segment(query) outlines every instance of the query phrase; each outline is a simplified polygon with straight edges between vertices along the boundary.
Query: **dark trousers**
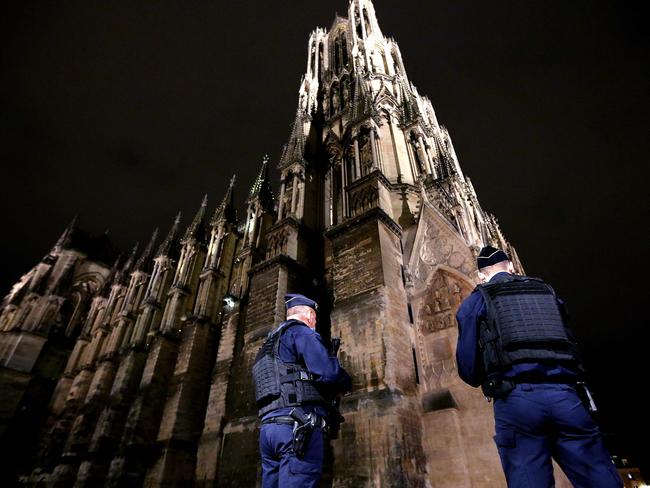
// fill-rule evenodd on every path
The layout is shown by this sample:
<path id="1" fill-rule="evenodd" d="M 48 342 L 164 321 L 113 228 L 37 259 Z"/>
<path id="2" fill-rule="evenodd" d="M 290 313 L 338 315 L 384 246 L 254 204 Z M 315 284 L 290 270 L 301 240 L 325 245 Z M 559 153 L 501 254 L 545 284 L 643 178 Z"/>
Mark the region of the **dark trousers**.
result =
<path id="1" fill-rule="evenodd" d="M 509 487 L 549 488 L 554 486 L 551 457 L 556 461 L 576 488 L 618 488 L 624 486 L 609 456 L 597 425 L 582 403 L 574 387 L 566 384 L 519 384 L 505 399 L 497 399 L 494 404 L 496 434 L 495 440 Z"/>
<path id="2" fill-rule="evenodd" d="M 304 456 L 298 459 L 292 451 L 292 426 L 284 424 L 262 424 L 259 441 L 262 461 L 262 488 L 313 488 L 317 487 L 321 477 L 324 453 L 323 435 L 321 428 L 315 428 L 312 434 Z"/>

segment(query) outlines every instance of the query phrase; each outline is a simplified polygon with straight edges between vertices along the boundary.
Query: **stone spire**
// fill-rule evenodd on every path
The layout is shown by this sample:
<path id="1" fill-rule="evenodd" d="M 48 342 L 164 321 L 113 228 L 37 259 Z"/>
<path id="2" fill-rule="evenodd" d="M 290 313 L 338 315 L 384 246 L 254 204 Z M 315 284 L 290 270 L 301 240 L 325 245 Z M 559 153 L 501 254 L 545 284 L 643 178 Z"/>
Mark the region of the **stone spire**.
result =
<path id="1" fill-rule="evenodd" d="M 211 225 L 216 225 L 220 219 L 224 219 L 229 222 L 236 223 L 236 209 L 234 203 L 234 187 L 236 180 L 236 174 L 233 174 L 226 193 L 221 203 L 217 208 L 211 220 Z"/>
<path id="2" fill-rule="evenodd" d="M 63 232 L 54 246 L 53 250 L 60 250 L 69 245 L 72 234 L 76 227 L 78 215 L 75 215 Z"/>
<path id="3" fill-rule="evenodd" d="M 454 167 L 450 156 L 448 150 L 437 132 L 434 137 L 434 142 L 438 156 L 440 175 L 442 177 L 448 177 L 454 173 Z"/>
<path id="4" fill-rule="evenodd" d="M 168 255 L 173 252 L 176 247 L 178 234 L 181 218 L 181 212 L 179 212 L 176 217 L 173 225 L 166 237 L 161 244 L 158 249 L 155 256 Z"/>
<path id="5" fill-rule="evenodd" d="M 207 193 L 203 199 L 201 205 L 189 227 L 187 228 L 182 240 L 183 242 L 187 241 L 191 239 L 201 240 L 205 235 L 204 221 L 207 207 Z"/>
<path id="6" fill-rule="evenodd" d="M 259 199 L 263 207 L 268 208 L 272 208 L 273 206 L 274 197 L 269 179 L 269 167 L 268 169 L 269 158 L 266 154 L 263 159 L 262 165 L 259 173 L 253 184 L 249 193 L 248 202 L 251 202 L 257 199 Z"/>
<path id="7" fill-rule="evenodd" d="M 408 125 L 412 124 L 418 120 L 421 116 L 420 110 L 416 100 L 404 81 L 400 85 L 401 89 L 402 107 L 402 120 L 403 124 Z"/>
<path id="8" fill-rule="evenodd" d="M 293 125 L 290 137 L 288 143 L 284 146 L 283 151 L 278 168 L 281 169 L 295 163 L 305 164 L 304 156 L 305 152 L 305 146 L 306 138 L 304 132 L 304 120 L 306 116 L 299 106 L 296 112 L 296 116 Z"/>
<path id="9" fill-rule="evenodd" d="M 109 295 L 111 287 L 115 282 L 118 270 L 122 262 L 123 256 L 118 254 L 101 288 L 99 288 L 97 292 L 97 296 L 102 296 L 106 297 Z"/>
<path id="10" fill-rule="evenodd" d="M 123 267 L 119 271 L 116 275 L 115 282 L 118 283 L 124 283 L 133 269 L 134 265 L 136 261 L 136 257 L 139 246 L 139 242 L 136 242 L 131 251 L 128 258 Z"/>
<path id="11" fill-rule="evenodd" d="M 156 228 L 152 235 L 151 239 L 140 257 L 136 263 L 133 271 L 143 271 L 148 272 L 151 266 L 151 262 L 153 247 L 157 239 L 158 233 L 158 228 Z"/>
<path id="12" fill-rule="evenodd" d="M 352 113 L 351 120 L 357 120 L 372 115 L 376 114 L 376 109 L 370 95 L 366 84 L 361 73 L 357 70 L 355 77 L 355 82 L 354 95 L 352 101 Z"/>

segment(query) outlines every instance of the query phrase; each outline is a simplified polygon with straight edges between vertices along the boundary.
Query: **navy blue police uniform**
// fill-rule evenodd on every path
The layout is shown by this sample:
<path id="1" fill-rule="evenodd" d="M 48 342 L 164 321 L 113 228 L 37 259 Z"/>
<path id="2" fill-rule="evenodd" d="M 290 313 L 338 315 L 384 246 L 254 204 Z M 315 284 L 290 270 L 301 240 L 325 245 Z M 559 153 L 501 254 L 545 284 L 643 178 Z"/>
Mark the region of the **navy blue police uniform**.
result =
<path id="1" fill-rule="evenodd" d="M 543 280 L 501 272 L 494 275 L 487 284 L 480 285 L 463 301 L 456 315 L 459 331 L 456 357 L 460 378 L 471 386 L 482 387 L 485 395 L 494 399 L 495 441 L 509 487 L 553 487 L 554 483 L 551 459 L 555 459 L 575 487 L 604 488 L 623 487 L 622 481 L 609 457 L 597 425 L 581 398 L 578 389 L 582 368 L 574 340 L 567 326 L 567 310 L 565 304 Z M 484 248 L 482 255 L 493 255 L 495 248 Z"/>
<path id="2" fill-rule="evenodd" d="M 323 466 L 324 446 L 323 430 L 327 423 L 328 394 L 349 391 L 351 387 L 351 379 L 336 357 L 331 356 L 320 335 L 301 321 L 292 319 L 282 323 L 270 334 L 256 359 L 253 369 L 253 374 L 256 385 L 256 398 L 262 425 L 260 431 L 259 444 L 262 461 L 262 488 L 317 487 L 320 480 Z M 314 427 L 304 447 L 304 453 L 295 453 L 293 446 L 293 429 L 298 425 L 290 415 L 294 408 L 314 419 Z M 316 309 L 317 303 L 301 295 L 290 294 L 285 296 L 286 308 L 303 305 Z"/>

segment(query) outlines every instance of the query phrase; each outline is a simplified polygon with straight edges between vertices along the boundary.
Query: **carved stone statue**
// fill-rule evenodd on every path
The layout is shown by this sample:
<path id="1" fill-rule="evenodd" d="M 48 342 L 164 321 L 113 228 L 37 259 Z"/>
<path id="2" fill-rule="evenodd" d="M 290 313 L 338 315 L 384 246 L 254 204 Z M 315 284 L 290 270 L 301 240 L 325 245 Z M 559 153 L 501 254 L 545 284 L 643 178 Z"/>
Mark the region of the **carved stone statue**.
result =
<path id="1" fill-rule="evenodd" d="M 339 97 L 337 88 L 336 90 L 335 88 L 332 95 L 332 113 L 336 113 L 339 111 L 340 103 Z"/>
<path id="2" fill-rule="evenodd" d="M 371 52 L 369 58 L 370 56 L 371 70 L 373 72 L 377 72 L 377 63 L 375 57 L 375 53 L 373 52 Z"/>
<path id="3" fill-rule="evenodd" d="M 329 111 L 329 104 L 328 97 L 324 97 L 323 100 L 323 111 L 326 115 Z"/>

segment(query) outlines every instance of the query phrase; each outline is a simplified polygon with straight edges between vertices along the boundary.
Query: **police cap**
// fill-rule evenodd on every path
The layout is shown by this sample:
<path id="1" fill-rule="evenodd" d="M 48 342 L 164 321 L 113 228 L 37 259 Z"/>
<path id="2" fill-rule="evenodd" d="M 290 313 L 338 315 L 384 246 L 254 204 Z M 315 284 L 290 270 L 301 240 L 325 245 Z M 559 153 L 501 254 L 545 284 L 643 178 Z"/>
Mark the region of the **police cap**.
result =
<path id="1" fill-rule="evenodd" d="M 499 249 L 495 248 L 491 246 L 487 246 L 482 248 L 477 258 L 477 266 L 479 270 L 482 268 L 496 264 L 503 261 L 508 261 L 509 259 L 505 252 Z"/>
<path id="2" fill-rule="evenodd" d="M 308 306 L 316 311 L 318 308 L 318 304 L 314 301 L 300 294 L 286 294 L 284 298 L 285 300 L 285 305 L 287 310 L 290 308 L 298 306 Z"/>

